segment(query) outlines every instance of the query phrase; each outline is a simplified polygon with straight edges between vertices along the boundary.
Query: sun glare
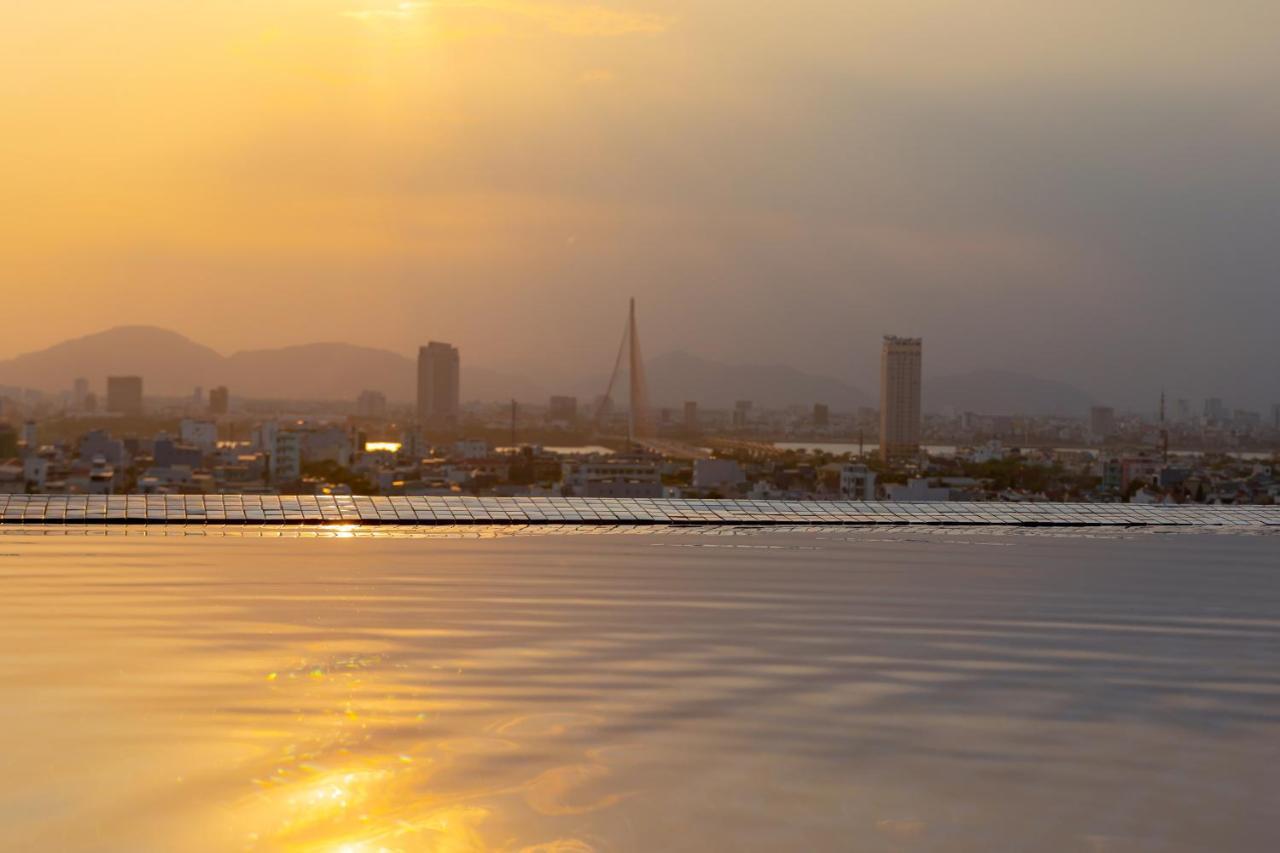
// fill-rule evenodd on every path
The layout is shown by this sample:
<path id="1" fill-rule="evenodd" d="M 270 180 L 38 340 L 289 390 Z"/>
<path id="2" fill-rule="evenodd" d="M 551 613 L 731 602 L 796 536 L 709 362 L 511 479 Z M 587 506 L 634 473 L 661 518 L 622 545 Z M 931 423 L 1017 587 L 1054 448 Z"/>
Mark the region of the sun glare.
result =
<path id="1" fill-rule="evenodd" d="M 412 0 L 397 3 L 373 6 L 361 9 L 348 10 L 343 13 L 346 17 L 364 21 L 406 21 L 412 18 L 419 12 L 427 8 L 429 4 L 425 2 L 412 2 Z"/>

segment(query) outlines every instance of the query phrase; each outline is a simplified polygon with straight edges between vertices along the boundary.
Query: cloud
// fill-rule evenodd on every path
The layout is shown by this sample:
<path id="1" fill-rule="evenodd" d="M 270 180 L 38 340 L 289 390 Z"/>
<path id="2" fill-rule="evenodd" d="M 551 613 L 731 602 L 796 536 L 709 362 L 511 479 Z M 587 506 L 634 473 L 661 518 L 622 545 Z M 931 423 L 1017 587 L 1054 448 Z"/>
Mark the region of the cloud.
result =
<path id="1" fill-rule="evenodd" d="M 492 3 L 491 6 L 504 6 L 542 23 L 551 31 L 565 35 L 580 37 L 612 37 L 628 35 L 653 35 L 665 32 L 674 22 L 674 17 L 649 13 L 626 12 L 601 6 L 542 3 Z"/>
<path id="2" fill-rule="evenodd" d="M 402 21 L 410 19 L 418 12 L 428 7 L 428 2 L 400 2 L 392 5 L 356 10 L 349 10 L 342 12 L 345 17 L 363 21 L 374 21 L 383 20 Z"/>
<path id="3" fill-rule="evenodd" d="M 600 68 L 593 68 L 583 72 L 579 76 L 579 83 L 585 86 L 606 86 L 615 82 L 617 78 L 615 73 L 608 69 Z"/>
<path id="4" fill-rule="evenodd" d="M 636 35 L 655 35 L 665 32 L 674 22 L 674 16 L 653 13 L 622 10 L 601 5 L 566 2 L 530 2 L 526 0 L 431 0 L 431 2 L 403 2 L 347 11 L 344 16 L 364 21 L 387 20 L 407 20 L 422 12 L 445 16 L 474 15 L 498 16 L 514 22 L 533 26 L 543 31 L 571 37 L 602 38 Z"/>

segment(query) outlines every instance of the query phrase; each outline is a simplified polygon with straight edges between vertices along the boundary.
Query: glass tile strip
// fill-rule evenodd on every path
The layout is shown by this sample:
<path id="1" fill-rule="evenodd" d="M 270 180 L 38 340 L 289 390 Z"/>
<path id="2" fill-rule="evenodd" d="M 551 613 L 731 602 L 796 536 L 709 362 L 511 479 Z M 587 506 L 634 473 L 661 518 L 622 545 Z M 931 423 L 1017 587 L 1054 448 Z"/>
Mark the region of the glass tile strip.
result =
<path id="1" fill-rule="evenodd" d="M 448 496 L 410 497 L 225 495 L 185 496 L 0 495 L 0 523 L 76 524 L 98 522 L 260 524 L 285 525 L 330 523 L 355 524 L 497 524 L 509 526 L 552 523 L 593 525 L 682 524 L 904 525 L 908 524 L 1192 526 L 1280 528 L 1280 506 L 1154 506 L 1123 504 L 947 503 L 570 498 L 513 498 Z"/>

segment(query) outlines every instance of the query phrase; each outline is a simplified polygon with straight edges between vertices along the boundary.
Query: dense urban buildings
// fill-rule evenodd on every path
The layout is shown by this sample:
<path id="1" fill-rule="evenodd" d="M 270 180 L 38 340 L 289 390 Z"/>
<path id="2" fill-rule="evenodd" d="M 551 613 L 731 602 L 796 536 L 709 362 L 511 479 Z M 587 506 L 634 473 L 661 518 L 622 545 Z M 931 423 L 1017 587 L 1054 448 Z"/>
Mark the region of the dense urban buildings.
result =
<path id="1" fill-rule="evenodd" d="M 450 344 L 432 341 L 419 349 L 417 371 L 417 418 L 421 427 L 456 427 L 460 408 L 460 359 L 458 349 Z"/>
<path id="2" fill-rule="evenodd" d="M 404 382 L 398 398 L 368 387 L 350 402 L 237 399 L 234 409 L 225 385 L 200 393 L 142 399 L 144 376 L 108 376 L 106 411 L 97 411 L 88 378 L 77 379 L 58 393 L 0 385 L 0 491 L 52 494 L 327 494 L 670 497 L 810 500 L 1188 502 L 1212 504 L 1273 503 L 1280 497 L 1280 404 L 1259 412 L 1211 398 L 1199 407 L 1179 397 L 1170 416 L 1159 394 L 1148 412 L 1084 405 L 1077 416 L 922 409 L 922 344 L 919 338 L 886 337 L 881 344 L 881 408 L 821 402 L 780 406 L 730 397 L 710 406 L 691 399 L 650 412 L 645 394 L 633 392 L 615 406 L 607 390 L 582 417 L 578 397 L 559 393 L 540 404 L 500 400 L 460 404 L 458 348 L 436 341 L 420 349 L 416 389 Z M 635 433 L 636 416 L 653 422 L 653 431 Z"/>
<path id="3" fill-rule="evenodd" d="M 922 339 L 886 336 L 882 342 L 880 404 L 880 448 L 882 457 L 886 460 L 915 455 L 919 452 L 922 408 L 921 404 L 922 384 Z"/>

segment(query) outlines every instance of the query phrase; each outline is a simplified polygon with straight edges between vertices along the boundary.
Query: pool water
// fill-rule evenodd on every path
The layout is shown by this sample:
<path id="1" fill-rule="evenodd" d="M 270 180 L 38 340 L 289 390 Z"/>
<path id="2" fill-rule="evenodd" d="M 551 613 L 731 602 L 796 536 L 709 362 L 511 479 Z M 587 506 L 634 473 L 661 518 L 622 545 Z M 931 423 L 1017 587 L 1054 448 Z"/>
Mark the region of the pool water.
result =
<path id="1" fill-rule="evenodd" d="M 1204 533 L 1073 535 L 951 531 L 647 531 L 643 534 L 293 537 L 158 535 L 122 527 L 110 535 L 9 533 L 0 537 L 0 755 L 0 848 L 11 850 L 585 851 L 589 850 L 1126 851 L 1276 850 L 1280 834 L 1280 537 Z"/>

